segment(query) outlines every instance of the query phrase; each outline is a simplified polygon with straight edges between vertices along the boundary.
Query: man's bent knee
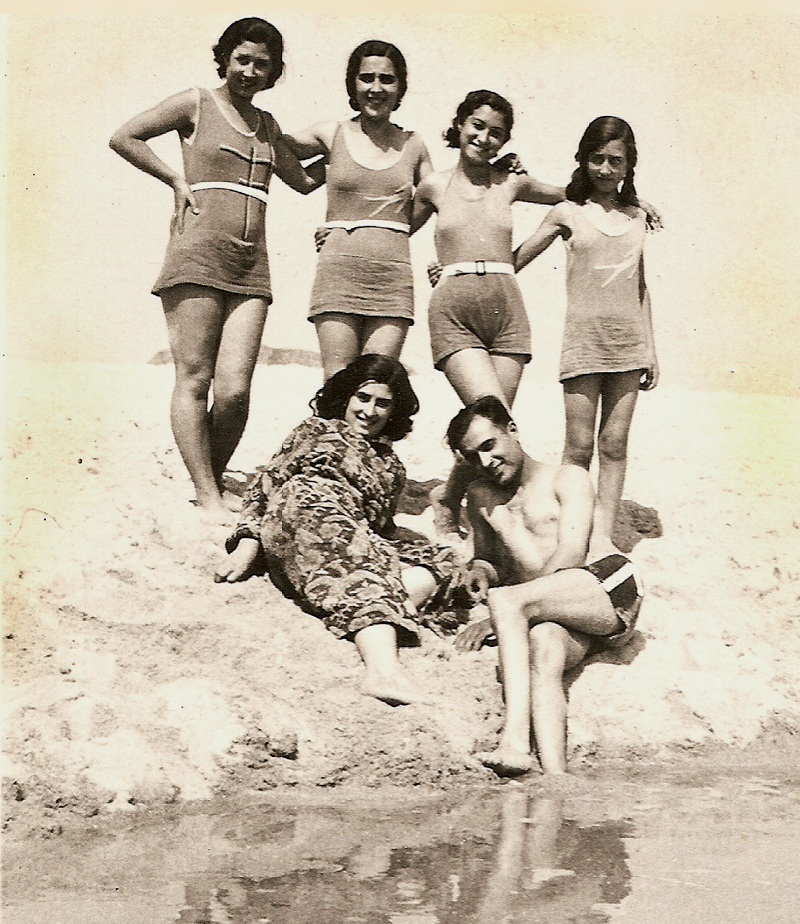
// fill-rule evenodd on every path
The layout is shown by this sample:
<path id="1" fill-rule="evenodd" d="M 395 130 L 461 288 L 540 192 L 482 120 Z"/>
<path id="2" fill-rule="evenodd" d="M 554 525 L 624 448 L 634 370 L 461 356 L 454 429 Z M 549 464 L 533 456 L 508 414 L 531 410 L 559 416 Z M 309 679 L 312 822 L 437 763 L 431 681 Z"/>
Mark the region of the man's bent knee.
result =
<path id="1" fill-rule="evenodd" d="M 561 676 L 564 672 L 567 653 L 567 633 L 560 625 L 550 622 L 545 622 L 533 626 L 530 632 L 530 652 L 531 666 L 534 674 L 541 677 L 548 676 Z"/>

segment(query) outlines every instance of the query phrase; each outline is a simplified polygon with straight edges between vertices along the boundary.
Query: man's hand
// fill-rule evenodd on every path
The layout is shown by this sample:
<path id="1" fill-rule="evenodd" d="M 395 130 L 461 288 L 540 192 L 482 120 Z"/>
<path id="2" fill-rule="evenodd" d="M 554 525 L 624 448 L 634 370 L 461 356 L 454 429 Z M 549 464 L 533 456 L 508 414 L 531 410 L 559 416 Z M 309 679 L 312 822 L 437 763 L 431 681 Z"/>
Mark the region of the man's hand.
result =
<path id="1" fill-rule="evenodd" d="M 463 629 L 457 636 L 454 643 L 456 650 L 460 652 L 477 651 L 484 644 L 485 640 L 493 634 L 493 630 L 490 619 L 487 618 L 470 624 Z"/>

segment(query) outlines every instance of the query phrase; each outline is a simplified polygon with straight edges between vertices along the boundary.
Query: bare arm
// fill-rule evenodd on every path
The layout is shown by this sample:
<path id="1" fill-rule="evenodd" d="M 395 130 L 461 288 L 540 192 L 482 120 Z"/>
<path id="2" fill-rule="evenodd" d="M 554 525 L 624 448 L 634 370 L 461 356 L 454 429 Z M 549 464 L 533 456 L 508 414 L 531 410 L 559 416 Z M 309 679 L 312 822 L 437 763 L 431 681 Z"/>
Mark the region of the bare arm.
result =
<path id="1" fill-rule="evenodd" d="M 437 210 L 436 204 L 437 178 L 440 174 L 431 173 L 421 182 L 416 191 L 413 201 L 412 216 L 410 232 L 412 234 L 419 230 Z"/>
<path id="2" fill-rule="evenodd" d="M 565 200 L 565 188 L 546 184 L 526 174 L 515 174 L 517 189 L 515 198 L 520 201 L 524 201 L 538 204 L 555 205 Z"/>
<path id="3" fill-rule="evenodd" d="M 544 565 L 541 576 L 552 573 L 563 568 L 580 567 L 585 563 L 592 526 L 594 503 L 594 492 L 588 472 L 577 465 L 563 465 L 557 475 L 554 485 L 555 493 L 560 505 L 560 513 L 557 548 Z"/>
<path id="4" fill-rule="evenodd" d="M 324 157 L 320 157 L 307 166 L 303 166 L 287 144 L 282 135 L 274 144 L 275 156 L 275 174 L 291 188 L 300 193 L 305 195 L 315 190 L 325 183 L 326 170 Z"/>
<path id="5" fill-rule="evenodd" d="M 568 238 L 571 232 L 564 222 L 562 210 L 557 206 L 549 211 L 536 231 L 514 251 L 514 262 L 515 270 L 517 273 L 543 252 L 559 237 Z"/>
<path id="6" fill-rule="evenodd" d="M 315 124 L 301 131 L 283 135 L 287 145 L 295 156 L 300 160 L 304 160 L 321 155 L 328 157 L 333 138 L 338 123 L 332 121 Z"/>
<path id="7" fill-rule="evenodd" d="M 642 254 L 640 265 L 640 295 L 645 324 L 645 335 L 650 359 L 650 363 L 642 378 L 640 389 L 646 391 L 651 390 L 657 386 L 659 378 L 659 369 L 654 340 L 650 294 L 647 288 L 644 271 L 644 259 Z"/>
<path id="8" fill-rule="evenodd" d="M 171 168 L 155 154 L 146 142 L 150 139 L 175 130 L 185 136 L 193 132 L 197 106 L 197 95 L 195 90 L 187 90 L 173 96 L 154 107 L 135 116 L 118 129 L 111 137 L 109 144 L 112 150 L 141 170 L 173 188 L 175 199 L 175 214 L 179 230 L 182 230 L 184 213 L 187 207 L 197 211 L 196 200 L 183 176 Z"/>

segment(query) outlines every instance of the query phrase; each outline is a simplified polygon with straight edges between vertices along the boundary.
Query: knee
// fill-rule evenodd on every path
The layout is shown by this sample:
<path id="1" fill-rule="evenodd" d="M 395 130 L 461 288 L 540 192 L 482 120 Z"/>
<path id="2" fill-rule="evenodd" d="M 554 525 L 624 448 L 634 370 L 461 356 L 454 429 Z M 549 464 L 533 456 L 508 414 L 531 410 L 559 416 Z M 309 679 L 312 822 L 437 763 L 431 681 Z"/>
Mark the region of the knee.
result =
<path id="1" fill-rule="evenodd" d="M 175 385 L 176 391 L 187 393 L 197 400 L 207 400 L 213 378 L 213 374 L 210 368 L 203 364 L 184 364 L 176 364 L 176 374 Z"/>
<path id="2" fill-rule="evenodd" d="M 540 679 L 561 678 L 565 668 L 564 631 L 558 624 L 545 622 L 532 627 L 530 634 L 530 655 L 532 675 L 534 679 Z"/>
<path id="3" fill-rule="evenodd" d="M 563 456 L 563 463 L 574 464 L 589 469 L 594 449 L 594 438 L 591 429 L 568 429 Z"/>
<path id="4" fill-rule="evenodd" d="M 250 380 L 241 377 L 217 376 L 214 380 L 214 405 L 219 410 L 234 412 L 246 411 L 249 407 L 250 395 Z"/>
<path id="5" fill-rule="evenodd" d="M 600 434 L 598 441 L 598 451 L 599 455 L 608 460 L 620 462 L 625 461 L 627 454 L 627 433 L 607 432 Z"/>

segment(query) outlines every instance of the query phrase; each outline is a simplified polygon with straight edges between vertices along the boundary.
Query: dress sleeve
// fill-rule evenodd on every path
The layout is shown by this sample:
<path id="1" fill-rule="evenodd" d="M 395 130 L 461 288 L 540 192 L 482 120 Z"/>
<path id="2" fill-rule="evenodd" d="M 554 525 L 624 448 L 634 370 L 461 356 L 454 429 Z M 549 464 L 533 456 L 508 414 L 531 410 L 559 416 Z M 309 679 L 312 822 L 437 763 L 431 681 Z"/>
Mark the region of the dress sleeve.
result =
<path id="1" fill-rule="evenodd" d="M 298 472 L 302 463 L 318 440 L 321 420 L 310 418 L 294 429 L 284 441 L 280 449 L 273 457 L 265 468 L 258 473 L 245 494 L 244 502 L 239 521 L 233 533 L 226 542 L 226 550 L 232 552 L 242 537 L 260 539 L 260 528 L 268 500 L 274 488 L 282 485 Z"/>

